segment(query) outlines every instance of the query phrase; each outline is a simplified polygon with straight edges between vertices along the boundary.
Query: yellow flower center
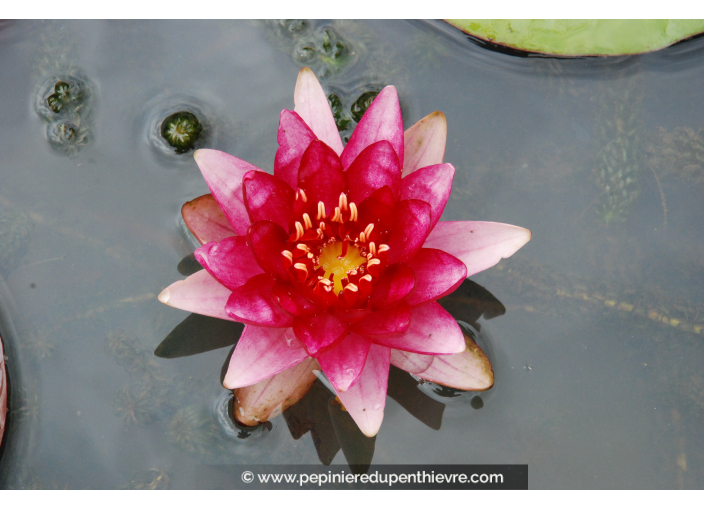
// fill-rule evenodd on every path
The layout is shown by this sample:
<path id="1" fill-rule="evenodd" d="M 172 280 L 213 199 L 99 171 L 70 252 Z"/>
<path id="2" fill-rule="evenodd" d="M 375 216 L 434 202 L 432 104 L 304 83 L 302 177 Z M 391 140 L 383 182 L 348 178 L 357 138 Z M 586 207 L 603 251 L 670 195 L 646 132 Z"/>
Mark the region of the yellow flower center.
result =
<path id="1" fill-rule="evenodd" d="M 348 243 L 346 255 L 342 256 L 343 242 L 337 242 L 322 249 L 319 259 L 320 264 L 317 268 L 322 266 L 326 273 L 325 277 L 330 280 L 334 281 L 334 291 L 336 294 L 343 290 L 341 279 L 346 277 L 348 272 L 356 269 L 362 264 L 366 263 L 367 259 L 360 255 L 360 251 L 358 247 Z"/>

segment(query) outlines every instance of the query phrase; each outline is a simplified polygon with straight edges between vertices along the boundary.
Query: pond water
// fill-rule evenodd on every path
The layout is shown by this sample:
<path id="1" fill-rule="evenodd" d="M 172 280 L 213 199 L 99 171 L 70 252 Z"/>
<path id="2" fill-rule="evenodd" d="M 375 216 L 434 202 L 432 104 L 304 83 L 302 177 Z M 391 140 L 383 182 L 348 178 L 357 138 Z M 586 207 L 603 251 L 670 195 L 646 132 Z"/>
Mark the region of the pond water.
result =
<path id="1" fill-rule="evenodd" d="M 523 58 L 479 47 L 442 22 L 314 22 L 9 22 L 0 26 L 0 119 L 0 317 L 11 382 L 10 422 L 0 461 L 0 488 L 227 488 L 235 485 L 230 465 L 347 462 L 346 455 L 365 455 L 374 464 L 529 464 L 530 488 L 702 488 L 704 484 L 704 237 L 704 88 L 704 38 L 694 39 L 649 55 L 602 59 Z M 401 385 L 418 395 L 389 397 L 384 422 L 375 442 L 340 449 L 331 434 L 325 389 L 317 383 L 312 397 L 324 410 L 306 415 L 314 430 L 295 439 L 282 415 L 257 430 L 238 430 L 228 418 L 229 393 L 219 381 L 237 331 L 211 322 L 198 327 L 221 332 L 206 352 L 185 356 L 171 344 L 168 358 L 152 353 L 189 314 L 158 303 L 157 293 L 181 276 L 196 245 L 179 219 L 182 203 L 209 191 L 190 153 L 178 154 L 160 138 L 160 120 L 184 108 L 198 116 L 204 127 L 195 146 L 224 150 L 269 171 L 273 167 L 279 112 L 290 107 L 297 73 L 305 65 L 314 69 L 326 90 L 340 98 L 340 127 L 351 132 L 358 97 L 392 83 L 399 89 L 406 128 L 432 111 L 442 110 L 449 120 L 446 159 L 457 167 L 453 193 L 442 219 L 499 221 L 530 228 L 534 238 L 512 258 L 472 278 L 505 306 L 505 314 L 478 321 L 478 340 L 493 362 L 496 383 L 487 393 L 456 394 L 401 378 Z M 59 81 L 73 87 L 57 112 L 46 107 Z M 460 297 L 450 306 L 462 320 L 472 299 Z M 409 401 L 423 401 L 424 408 L 408 413 Z"/>

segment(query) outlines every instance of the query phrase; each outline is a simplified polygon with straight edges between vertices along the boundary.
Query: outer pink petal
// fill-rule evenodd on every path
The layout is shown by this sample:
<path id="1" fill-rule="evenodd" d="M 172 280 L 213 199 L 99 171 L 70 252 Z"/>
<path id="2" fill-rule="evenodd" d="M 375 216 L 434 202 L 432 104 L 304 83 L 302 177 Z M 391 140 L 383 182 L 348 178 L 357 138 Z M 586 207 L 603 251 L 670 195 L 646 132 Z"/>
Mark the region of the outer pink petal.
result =
<path id="1" fill-rule="evenodd" d="M 415 286 L 411 292 L 406 298 L 406 302 L 411 306 L 415 306 L 431 300 L 436 300 L 451 293 L 458 288 L 467 276 L 467 269 L 463 262 L 455 257 L 443 251 L 429 248 L 422 248 L 408 264 L 415 274 Z"/>
<path id="2" fill-rule="evenodd" d="M 532 234 L 528 229 L 507 224 L 489 222 L 467 221 L 457 221 L 453 222 L 441 222 L 432 230 L 423 246 L 427 248 L 437 248 L 453 255 L 460 259 L 467 267 L 467 277 L 471 276 L 496 264 L 503 258 L 509 257 L 530 240 Z"/>
<path id="3" fill-rule="evenodd" d="M 327 216 L 332 216 L 334 209 L 339 203 L 340 194 L 347 191 L 347 180 L 338 156 L 329 146 L 320 141 L 313 141 L 303 155 L 298 175 L 298 182 L 297 187 L 305 191 L 307 200 L 306 209 L 314 221 L 317 216 L 318 201 L 324 202 Z"/>
<path id="4" fill-rule="evenodd" d="M 260 169 L 249 163 L 221 151 L 206 149 L 201 149 L 194 152 L 194 157 L 213 195 L 232 227 L 238 235 L 244 235 L 250 222 L 243 200 L 242 187 L 242 179 L 247 172 Z"/>
<path id="5" fill-rule="evenodd" d="M 443 163 L 447 133 L 447 124 L 445 116 L 442 112 L 437 111 L 430 114 L 419 121 L 406 131 L 404 135 L 404 156 L 403 177 L 421 168 L 428 166 Z"/>
<path id="6" fill-rule="evenodd" d="M 356 333 L 367 335 L 392 335 L 405 332 L 409 329 L 409 323 L 411 320 L 411 309 L 403 300 L 396 305 L 384 310 L 369 313 L 361 320 L 351 325 L 350 330 Z M 375 336 L 373 341 L 377 342 Z M 385 343 L 380 340 L 379 343 Z"/>
<path id="7" fill-rule="evenodd" d="M 348 168 L 346 174 L 350 192 L 349 200 L 359 204 L 376 190 L 388 185 L 391 189 L 395 198 L 399 199 L 401 192 L 401 170 L 398 157 L 391 144 L 386 140 L 381 140 L 366 147 L 357 157 Z"/>
<path id="8" fill-rule="evenodd" d="M 296 403 L 307 393 L 317 378 L 312 371 L 318 369 L 318 364 L 314 359 L 309 358 L 275 375 L 256 384 L 242 388 L 238 388 L 234 390 L 235 402 L 234 408 L 236 420 L 247 426 L 255 426 L 262 422 L 271 420 Z"/>
<path id="9" fill-rule="evenodd" d="M 348 333 L 348 326 L 337 317 L 327 312 L 322 312 L 317 315 L 312 317 L 295 317 L 293 324 L 293 328 L 296 335 L 310 355 L 315 355 L 319 350 L 329 346 Z"/>
<path id="10" fill-rule="evenodd" d="M 371 294 L 370 305 L 373 310 L 380 310 L 394 303 L 408 295 L 414 289 L 415 280 L 414 271 L 406 264 L 399 263 L 388 266 L 376 283 Z"/>
<path id="11" fill-rule="evenodd" d="M 391 355 L 390 362 L 397 367 L 412 374 L 423 372 L 430 366 L 434 358 L 434 356 L 403 351 L 395 349 L 391 349 Z"/>
<path id="12" fill-rule="evenodd" d="M 261 221 L 251 225 L 247 233 L 247 241 L 260 267 L 265 271 L 280 278 L 287 279 L 288 277 L 283 265 L 283 257 L 282 252 L 287 249 L 287 241 L 289 236 L 285 230 L 276 223 L 269 221 Z"/>
<path id="13" fill-rule="evenodd" d="M 443 212 L 451 193 L 453 179 L 455 171 L 454 167 L 448 163 L 435 165 L 422 168 L 416 171 L 412 174 L 403 178 L 402 183 L 401 200 L 414 199 L 422 200 L 430 204 L 431 208 L 431 230 L 438 222 Z"/>
<path id="14" fill-rule="evenodd" d="M 242 334 L 232 355 L 227 373 L 222 384 L 227 388 L 232 389 L 252 385 L 280 372 L 300 362 L 309 356 L 295 337 L 291 328 L 266 328 L 247 325 Z"/>
<path id="15" fill-rule="evenodd" d="M 357 379 L 363 370 L 371 344 L 371 340 L 366 336 L 350 333 L 340 342 L 322 351 L 316 356 L 323 371 L 330 381 L 336 391 L 346 391 Z"/>
<path id="16" fill-rule="evenodd" d="M 271 220 L 288 232 L 293 222 L 293 215 L 294 191 L 289 185 L 276 177 L 261 171 L 254 171 L 246 174 L 243 179 L 243 192 L 246 208 L 252 223 L 264 220 Z"/>
<path id="17" fill-rule="evenodd" d="M 386 140 L 390 142 L 397 154 L 401 167 L 404 163 L 404 143 L 403 124 L 397 92 L 393 86 L 387 86 L 376 97 L 356 127 L 347 145 L 341 155 L 342 164 L 346 170 L 362 151 L 370 145 L 380 140 Z"/>
<path id="18" fill-rule="evenodd" d="M 235 321 L 258 326 L 278 328 L 293 326 L 293 316 L 284 310 L 280 305 L 278 300 L 272 291 L 272 289 L 276 282 L 275 278 L 268 274 L 263 273 L 253 277 L 245 284 L 234 290 L 228 299 L 225 309 L 227 314 Z"/>
<path id="19" fill-rule="evenodd" d="M 8 387 L 6 371 L 6 367 L 3 346 L 2 340 L 0 337 L 0 444 L 2 443 L 5 427 L 8 398 Z"/>
<path id="20" fill-rule="evenodd" d="M 202 266 L 221 283 L 231 290 L 235 289 L 243 285 L 252 277 L 263 272 L 247 244 L 246 238 L 242 236 L 225 238 L 219 242 L 209 242 L 195 251 L 195 257 Z"/>
<path id="21" fill-rule="evenodd" d="M 465 348 L 464 338 L 461 329 L 451 315 L 442 308 L 438 303 L 433 301 L 420 306 L 411 310 L 410 326 L 403 336 L 382 336 L 373 338 L 375 342 L 395 349 L 423 354 L 452 354 L 462 352 Z"/>
<path id="22" fill-rule="evenodd" d="M 431 219 L 431 206 L 426 202 L 419 200 L 414 199 L 399 201 L 394 208 L 394 225 L 387 243 L 390 248 L 389 263 L 405 262 L 413 258 L 423 245 L 430 231 Z"/>
<path id="23" fill-rule="evenodd" d="M 181 210 L 182 216 L 186 225 L 199 242 L 203 244 L 214 241 L 218 241 L 236 235 L 230 224 L 212 194 L 206 194 L 184 204 Z"/>
<path id="24" fill-rule="evenodd" d="M 466 349 L 461 353 L 448 356 L 435 356 L 429 368 L 422 372 L 414 374 L 423 379 L 459 389 L 470 391 L 482 391 L 491 388 L 494 383 L 494 376 L 491 364 L 485 354 L 469 337 L 465 336 Z"/>
<path id="25" fill-rule="evenodd" d="M 314 133 L 297 113 L 284 109 L 281 113 L 278 134 L 278 138 L 279 148 L 276 153 L 274 168 L 274 175 L 295 189 L 298 179 L 298 172 L 302 156 L 306 149 L 316 137 Z"/>
<path id="26" fill-rule="evenodd" d="M 390 360 L 390 349 L 379 345 L 372 344 L 363 370 L 356 382 L 347 391 L 339 392 L 338 396 L 346 409 L 364 434 L 368 437 L 372 437 L 377 434 L 383 419 L 387 391 Z"/>
<path id="27" fill-rule="evenodd" d="M 312 70 L 304 67 L 299 73 L 294 94 L 295 110 L 312 130 L 318 138 L 327 144 L 339 155 L 343 152 L 342 142 L 331 110 L 325 93 Z"/>
<path id="28" fill-rule="evenodd" d="M 183 280 L 175 282 L 161 292 L 158 298 L 164 304 L 191 312 L 232 321 L 233 319 L 226 314 L 225 307 L 231 292 L 204 269 Z"/>

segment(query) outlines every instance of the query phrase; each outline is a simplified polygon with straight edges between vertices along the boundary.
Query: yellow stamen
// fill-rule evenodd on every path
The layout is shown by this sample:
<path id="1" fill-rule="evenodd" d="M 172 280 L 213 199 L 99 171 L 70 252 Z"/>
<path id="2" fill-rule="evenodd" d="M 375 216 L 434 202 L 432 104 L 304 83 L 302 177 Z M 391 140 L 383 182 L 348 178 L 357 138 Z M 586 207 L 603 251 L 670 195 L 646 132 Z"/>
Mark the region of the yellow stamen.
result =
<path id="1" fill-rule="evenodd" d="M 325 206 L 323 202 L 319 200 L 318 207 L 317 220 L 325 219 L 326 215 Z"/>
<path id="2" fill-rule="evenodd" d="M 305 226 L 305 229 L 312 229 L 312 222 L 308 214 L 304 212 L 303 217 L 304 222 Z"/>
<path id="3" fill-rule="evenodd" d="M 343 290 L 341 279 L 345 277 L 349 271 L 357 269 L 362 264 L 366 262 L 366 259 L 360 255 L 359 249 L 353 245 L 349 245 L 345 256 L 341 258 L 342 250 L 342 242 L 337 242 L 323 248 L 319 257 L 320 265 L 315 268 L 323 267 L 326 279 L 333 280 L 336 294 Z"/>
<path id="4" fill-rule="evenodd" d="M 358 218 L 358 213 L 356 205 L 354 202 L 350 202 L 349 206 L 350 208 L 350 221 L 356 222 Z"/>

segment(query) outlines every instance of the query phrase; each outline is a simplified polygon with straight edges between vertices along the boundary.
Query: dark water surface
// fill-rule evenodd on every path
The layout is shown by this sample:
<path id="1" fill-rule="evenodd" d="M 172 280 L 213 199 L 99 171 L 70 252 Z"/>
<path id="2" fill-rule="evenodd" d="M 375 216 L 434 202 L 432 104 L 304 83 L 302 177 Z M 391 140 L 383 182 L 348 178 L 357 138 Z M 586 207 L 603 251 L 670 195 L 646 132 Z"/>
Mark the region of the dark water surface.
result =
<path id="1" fill-rule="evenodd" d="M 339 95 L 347 135 L 354 126 L 352 103 L 363 93 L 393 83 L 399 90 L 406 128 L 435 109 L 446 113 L 449 131 L 446 158 L 458 170 L 443 220 L 494 220 L 530 228 L 534 238 L 512 258 L 473 278 L 506 306 L 505 315 L 480 322 L 480 341 L 493 363 L 497 383 L 489 392 L 448 397 L 424 390 L 445 406 L 439 430 L 417 419 L 391 398 L 374 449 L 374 464 L 529 464 L 531 488 L 702 488 L 704 484 L 704 199 L 704 39 L 695 39 L 646 56 L 579 59 L 520 58 L 477 47 L 456 31 L 439 23 L 375 22 L 258 23 L 238 22 L 110 22 L 19 22 L 0 25 L 0 253 L 0 316 L 11 380 L 10 429 L 0 460 L 0 488 L 204 488 L 232 486 L 227 465 L 320 463 L 310 432 L 295 441 L 281 415 L 267 429 L 239 432 L 227 417 L 228 392 L 220 384 L 220 372 L 234 341 L 217 343 L 207 352 L 167 360 L 152 352 L 189 314 L 158 303 L 157 293 L 181 276 L 176 267 L 196 247 L 179 218 L 182 203 L 209 191 L 190 153 L 178 155 L 159 138 L 159 120 L 184 108 L 197 114 L 205 127 L 196 146 L 225 150 L 266 170 L 273 167 L 279 111 L 293 107 L 293 87 L 301 66 L 313 67 L 327 91 Z M 44 106 L 57 81 L 70 81 L 84 92 L 55 113 Z M 333 454 L 333 464 L 347 464 L 342 451 Z"/>

